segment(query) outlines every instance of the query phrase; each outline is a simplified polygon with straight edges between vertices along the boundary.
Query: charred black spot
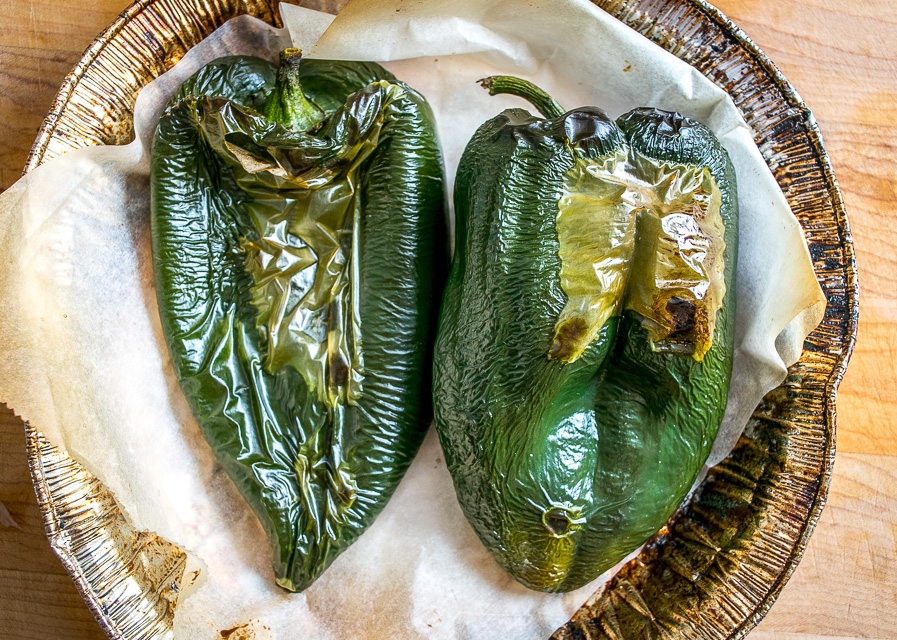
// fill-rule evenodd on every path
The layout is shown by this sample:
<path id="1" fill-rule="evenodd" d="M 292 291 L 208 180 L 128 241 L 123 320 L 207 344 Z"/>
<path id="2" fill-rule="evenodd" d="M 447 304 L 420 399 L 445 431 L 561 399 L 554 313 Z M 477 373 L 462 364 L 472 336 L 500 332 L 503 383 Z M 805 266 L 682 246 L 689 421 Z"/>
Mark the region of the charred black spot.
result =
<path id="1" fill-rule="evenodd" d="M 619 124 L 628 134 L 630 130 L 642 128 L 648 134 L 672 136 L 680 135 L 683 130 L 688 128 L 693 124 L 689 119 L 676 112 L 672 112 L 650 107 L 642 107 L 631 111 L 620 119 Z"/>
<path id="2" fill-rule="evenodd" d="M 579 530 L 584 522 L 580 513 L 576 510 L 571 511 L 568 507 L 558 506 L 554 506 L 543 512 L 542 517 L 542 521 L 545 527 L 551 535 L 558 538 L 567 536 Z"/>
<path id="3" fill-rule="evenodd" d="M 569 631 L 572 640 L 583 640 L 587 638 L 591 638 L 593 636 L 587 636 L 585 631 L 574 623 L 571 622 L 563 627 L 564 631 Z M 582 624 L 586 624 L 586 620 L 579 623 Z"/>
<path id="4" fill-rule="evenodd" d="M 606 137 L 615 128 L 614 124 L 602 109 L 595 107 L 586 107 L 566 113 L 563 120 L 566 134 L 571 144 L 576 144 L 583 140 L 597 136 Z"/>
<path id="5" fill-rule="evenodd" d="M 674 157 L 686 163 L 708 164 L 709 160 L 702 155 L 695 157 L 695 145 L 700 145 L 705 138 L 715 140 L 712 133 L 703 125 L 687 118 L 678 113 L 652 108 L 637 108 L 622 116 L 617 120 L 617 124 L 626 136 L 631 146 L 648 155 L 663 158 Z"/>
<path id="6" fill-rule="evenodd" d="M 669 299 L 665 307 L 670 317 L 673 327 L 673 335 L 678 334 L 687 333 L 695 329 L 697 309 L 693 302 L 675 296 Z"/>
<path id="7" fill-rule="evenodd" d="M 546 526 L 553 535 L 560 536 L 565 532 L 570 523 L 569 518 L 564 514 L 555 512 L 546 516 L 545 521 Z"/>
<path id="8" fill-rule="evenodd" d="M 622 137 L 618 128 L 602 109 L 595 107 L 583 107 L 566 113 L 561 122 L 564 128 L 564 135 L 571 145 L 575 146 L 587 151 L 594 151 L 601 155 L 607 155 L 622 143 Z"/>
<path id="9" fill-rule="evenodd" d="M 574 352 L 578 343 L 588 330 L 588 326 L 583 318 L 575 317 L 564 322 L 558 327 L 548 355 L 550 359 L 560 360 L 564 360 L 570 357 Z"/>
<path id="10" fill-rule="evenodd" d="M 349 369 L 347 364 L 340 354 L 333 354 L 330 359 L 329 364 L 329 373 L 331 383 L 336 386 L 343 386 L 348 383 L 349 375 Z"/>

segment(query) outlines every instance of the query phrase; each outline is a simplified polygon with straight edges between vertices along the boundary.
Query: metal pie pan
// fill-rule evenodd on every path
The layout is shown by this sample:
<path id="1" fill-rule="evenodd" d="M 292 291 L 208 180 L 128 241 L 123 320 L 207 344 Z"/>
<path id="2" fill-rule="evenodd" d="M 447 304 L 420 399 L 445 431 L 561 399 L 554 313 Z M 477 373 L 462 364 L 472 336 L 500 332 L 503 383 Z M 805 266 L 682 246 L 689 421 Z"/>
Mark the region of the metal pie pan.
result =
<path id="1" fill-rule="evenodd" d="M 842 198 L 813 116 L 781 73 L 738 27 L 704 0 L 593 0 L 598 6 L 696 68 L 728 92 L 752 128 L 757 143 L 806 234 L 814 269 L 829 303 L 823 321 L 807 338 L 800 360 L 790 370 L 786 381 L 762 400 L 732 454 L 710 471 L 698 489 L 651 541 L 551 637 L 557 640 L 640 638 L 742 638 L 761 620 L 794 570 L 824 505 L 835 454 L 835 396 L 855 341 L 858 316 L 857 273 L 853 247 Z M 112 496 L 97 479 L 43 437 L 37 425 L 26 425 L 30 469 L 50 542 L 104 631 L 113 639 L 173 638 L 172 623 L 178 593 L 189 584 L 183 551 L 152 534 L 138 532 L 127 524 Z M 33 146 L 25 171 L 69 150 L 97 144 L 123 144 L 133 138 L 131 113 L 139 89 L 175 64 L 184 53 L 227 20 L 245 12 L 275 25 L 278 19 L 274 0 L 140 0 L 129 7 L 91 46 L 63 84 Z"/>

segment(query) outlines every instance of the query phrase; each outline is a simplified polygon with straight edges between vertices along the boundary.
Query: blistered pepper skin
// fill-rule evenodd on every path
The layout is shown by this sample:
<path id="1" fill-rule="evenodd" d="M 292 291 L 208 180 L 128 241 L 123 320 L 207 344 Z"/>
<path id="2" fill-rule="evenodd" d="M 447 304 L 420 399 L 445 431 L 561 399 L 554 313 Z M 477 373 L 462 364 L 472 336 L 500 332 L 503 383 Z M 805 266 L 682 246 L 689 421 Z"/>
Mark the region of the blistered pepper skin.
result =
<path id="1" fill-rule="evenodd" d="M 418 449 L 431 419 L 430 360 L 446 253 L 442 164 L 431 110 L 422 97 L 375 64 L 303 60 L 298 72 L 305 94 L 329 119 L 314 136 L 273 125 L 260 115 L 277 79 L 277 66 L 256 58 L 236 57 L 216 61 L 187 81 L 161 120 L 154 143 L 152 163 L 152 242 L 157 294 L 163 331 L 180 385 L 208 443 L 265 528 L 274 550 L 273 568 L 278 585 L 301 592 L 368 527 L 390 497 Z M 284 309 L 267 307 L 265 293 L 280 286 L 282 304 L 293 305 L 297 296 L 327 295 L 332 281 L 342 287 L 346 308 L 292 308 L 324 318 L 324 325 L 307 324 L 306 332 L 320 332 L 320 345 L 306 335 L 290 338 L 297 325 L 269 320 Z M 316 197 L 324 204 L 324 213 L 283 223 L 299 202 Z M 323 348 L 323 378 L 295 363 L 316 362 L 301 349 Z M 343 346 L 329 351 L 333 325 L 341 321 Z M 276 339 L 283 346 L 275 359 L 270 353 Z M 341 172 L 349 178 L 328 183 Z M 291 230 L 311 240 L 301 243 Z M 331 254 L 319 249 L 332 242 Z"/>
<path id="2" fill-rule="evenodd" d="M 559 592 L 575 589 L 599 576 L 656 533 L 687 494 L 708 455 L 725 410 L 733 352 L 737 226 L 734 170 L 725 152 L 708 128 L 674 114 L 651 109 L 634 110 L 613 123 L 600 110 L 583 107 L 552 118 L 537 118 L 522 110 L 509 110 L 484 124 L 470 141 L 460 161 L 455 187 L 456 249 L 442 307 L 434 359 L 435 423 L 461 506 L 473 528 L 500 565 L 524 585 L 537 590 Z M 566 195 L 565 178 L 577 162 L 624 153 L 640 153 L 658 166 L 691 165 L 708 168 L 721 191 L 720 215 L 724 224 L 725 295 L 717 313 L 711 346 L 701 360 L 685 355 L 655 350 L 636 312 L 623 309 L 610 316 L 579 357 L 563 359 L 579 329 L 557 324 L 568 299 L 561 282 L 562 262 L 558 231 L 559 203 Z"/>

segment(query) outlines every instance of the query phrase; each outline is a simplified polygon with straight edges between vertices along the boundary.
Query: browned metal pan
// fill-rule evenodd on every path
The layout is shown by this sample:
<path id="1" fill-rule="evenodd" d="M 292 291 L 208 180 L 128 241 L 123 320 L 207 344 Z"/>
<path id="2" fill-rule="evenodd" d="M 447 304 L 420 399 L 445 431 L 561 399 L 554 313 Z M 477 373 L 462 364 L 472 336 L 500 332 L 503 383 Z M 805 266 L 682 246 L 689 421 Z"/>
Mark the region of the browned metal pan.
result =
<path id="1" fill-rule="evenodd" d="M 857 268 L 843 201 L 814 118 L 784 76 L 742 31 L 716 9 L 702 0 L 594 0 L 598 6 L 699 70 L 729 93 L 754 133 L 756 141 L 805 232 L 814 268 L 828 302 L 824 320 L 805 341 L 803 353 L 782 385 L 765 396 L 732 454 L 708 473 L 700 487 L 653 540 L 553 636 L 558 639 L 603 638 L 742 638 L 764 616 L 794 569 L 823 508 L 834 460 L 836 393 L 856 337 L 858 313 Z M 170 638 L 177 595 L 187 584 L 184 553 L 156 536 L 132 530 L 103 484 L 41 436 L 40 425 L 28 425 L 27 437 L 32 475 L 50 541 L 101 626 L 112 639 Z M 189 49 L 231 17 L 247 13 L 273 24 L 278 21 L 274 0 L 138 0 L 93 43 L 63 85 L 33 147 L 25 171 L 69 150 L 97 144 L 123 144 L 133 137 L 131 112 L 139 89 L 175 64 Z"/>

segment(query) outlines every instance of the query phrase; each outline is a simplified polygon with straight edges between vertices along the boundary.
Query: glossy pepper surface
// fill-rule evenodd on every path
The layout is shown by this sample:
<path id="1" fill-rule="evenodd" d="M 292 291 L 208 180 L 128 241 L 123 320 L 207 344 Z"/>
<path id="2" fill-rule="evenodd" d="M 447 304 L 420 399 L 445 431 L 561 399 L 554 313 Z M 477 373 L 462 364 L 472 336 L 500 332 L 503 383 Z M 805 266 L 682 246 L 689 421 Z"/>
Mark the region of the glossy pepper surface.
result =
<path id="1" fill-rule="evenodd" d="M 233 57 L 210 63 L 185 83 L 160 120 L 152 153 L 152 244 L 157 293 L 163 330 L 179 382 L 208 443 L 261 522 L 273 545 L 275 581 L 287 590 L 304 590 L 373 520 L 393 492 L 420 445 L 431 417 L 430 357 L 446 250 L 442 167 L 431 110 L 422 97 L 376 64 L 302 59 L 298 50 L 285 50 L 278 66 L 257 58 Z"/>
<path id="2" fill-rule="evenodd" d="M 732 366 L 737 222 L 735 173 L 726 153 L 709 128 L 674 113 L 639 108 L 613 121 L 597 107 L 584 107 L 565 112 L 543 91 L 518 79 L 497 76 L 484 82 L 492 92 L 512 93 L 532 100 L 544 117 L 519 109 L 508 110 L 479 127 L 460 160 L 455 187 L 456 249 L 443 303 L 434 359 L 435 416 L 438 433 L 463 511 L 496 560 L 522 584 L 543 591 L 568 591 L 591 581 L 651 537 L 666 521 L 690 489 L 708 455 L 723 416 Z"/>

